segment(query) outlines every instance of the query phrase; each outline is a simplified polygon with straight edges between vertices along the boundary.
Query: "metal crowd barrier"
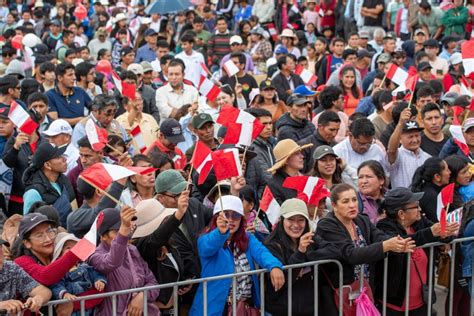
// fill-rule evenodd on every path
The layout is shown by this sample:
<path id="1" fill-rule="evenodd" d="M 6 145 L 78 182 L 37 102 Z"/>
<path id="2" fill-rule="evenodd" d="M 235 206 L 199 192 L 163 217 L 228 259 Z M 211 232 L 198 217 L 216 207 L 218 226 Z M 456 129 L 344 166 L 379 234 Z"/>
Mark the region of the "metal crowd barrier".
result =
<path id="1" fill-rule="evenodd" d="M 203 288 L 203 315 L 207 315 L 207 303 L 208 291 L 207 286 L 209 282 L 226 279 L 232 279 L 232 310 L 234 316 L 238 316 L 236 313 L 236 297 L 237 277 L 245 275 L 258 275 L 259 277 L 261 304 L 260 309 L 260 315 L 265 316 L 265 297 L 264 274 L 270 272 L 265 269 L 258 269 L 252 271 L 184 281 L 153 286 L 131 289 L 80 297 L 75 300 L 80 302 L 81 311 L 81 315 L 85 315 L 85 303 L 87 300 L 100 298 L 112 298 L 112 306 L 113 316 L 117 315 L 116 306 L 118 297 L 116 296 L 144 292 L 144 303 L 143 315 L 148 316 L 147 305 L 147 293 L 151 290 L 169 288 L 173 287 L 174 315 L 178 315 L 178 287 L 194 284 L 202 284 Z M 339 306 L 343 306 L 343 297 L 342 293 L 343 289 L 343 275 L 342 266 L 340 262 L 336 260 L 323 260 L 285 266 L 284 269 L 288 273 L 286 278 L 288 301 L 288 316 L 292 316 L 292 282 L 288 281 L 292 279 L 293 270 L 308 267 L 314 267 L 314 315 L 318 316 L 319 294 L 319 266 L 323 264 L 332 263 L 337 265 L 339 277 Z M 453 312 L 454 279 L 456 256 L 456 245 L 462 242 L 474 241 L 474 237 L 456 239 L 447 244 L 439 242 L 426 244 L 417 248 L 422 249 L 429 248 L 428 290 L 427 315 L 430 316 L 432 312 L 432 293 L 434 286 L 433 272 L 434 266 L 434 248 L 440 246 L 447 245 L 451 245 L 450 279 L 449 290 L 449 312 L 447 316 L 452 316 Z M 387 300 L 387 285 L 388 263 L 388 255 L 384 260 L 382 316 L 386 316 Z M 406 278 L 405 301 L 406 302 L 405 315 L 409 316 L 409 303 L 410 269 L 408 268 Z M 73 302 L 68 300 L 63 299 L 61 300 L 50 301 L 47 305 L 48 309 L 48 315 L 53 315 L 53 310 L 54 306 L 64 303 Z M 471 296 L 470 315 L 474 316 L 474 296 Z M 474 272 L 471 277 L 471 293 L 474 293 Z M 410 267 L 411 254 L 407 254 L 407 268 Z M 340 308 L 339 315 L 342 316 L 342 308 Z M 360 286 L 362 286 L 362 278 L 361 279 Z M 363 273 L 363 267 L 360 272 Z"/>

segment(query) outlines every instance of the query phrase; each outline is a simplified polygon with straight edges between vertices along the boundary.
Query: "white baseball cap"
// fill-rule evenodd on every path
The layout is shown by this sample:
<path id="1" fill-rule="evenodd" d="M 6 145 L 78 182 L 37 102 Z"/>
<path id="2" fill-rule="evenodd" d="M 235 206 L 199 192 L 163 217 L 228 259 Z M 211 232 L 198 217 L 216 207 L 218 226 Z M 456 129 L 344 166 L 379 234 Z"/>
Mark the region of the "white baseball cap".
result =
<path id="1" fill-rule="evenodd" d="M 244 215 L 243 208 L 243 204 L 240 198 L 237 197 L 232 195 L 221 196 L 222 202 L 223 203 L 220 202 L 218 197 L 217 199 L 214 206 L 213 214 L 216 214 L 223 210 L 229 210 L 234 211 L 242 215 L 243 216 Z M 221 209 L 221 205 L 222 203 L 222 207 Z"/>
<path id="2" fill-rule="evenodd" d="M 229 44 L 231 45 L 235 43 L 242 44 L 243 42 L 242 38 L 238 35 L 233 35 L 230 39 Z"/>
<path id="3" fill-rule="evenodd" d="M 72 135 L 73 130 L 69 123 L 66 121 L 62 119 L 57 119 L 52 122 L 47 130 L 46 130 L 42 133 L 47 136 L 55 136 L 61 134 L 65 134 Z"/>

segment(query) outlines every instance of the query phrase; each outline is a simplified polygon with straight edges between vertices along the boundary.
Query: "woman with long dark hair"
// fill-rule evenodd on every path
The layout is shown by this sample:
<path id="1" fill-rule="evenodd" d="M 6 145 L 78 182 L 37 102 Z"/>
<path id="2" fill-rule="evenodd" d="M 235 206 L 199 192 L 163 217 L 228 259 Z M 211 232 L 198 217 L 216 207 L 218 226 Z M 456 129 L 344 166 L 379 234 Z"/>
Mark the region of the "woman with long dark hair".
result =
<path id="1" fill-rule="evenodd" d="M 451 173 L 449 183 L 455 183 L 454 198 L 449 210 L 454 210 L 458 208 L 463 206 L 464 202 L 461 195 L 459 190 L 463 187 L 469 185 L 472 179 L 472 175 L 469 168 L 469 164 L 467 159 L 463 157 L 454 155 L 445 158 L 445 160 Z"/>
<path id="2" fill-rule="evenodd" d="M 245 231 L 246 221 L 244 215 L 242 201 L 237 197 L 229 195 L 219 198 L 214 207 L 213 216 L 209 225 L 197 241 L 198 248 L 202 269 L 201 274 L 203 278 L 220 275 L 244 272 L 248 272 L 255 269 L 254 261 L 262 268 L 270 270 L 270 278 L 275 291 L 279 290 L 285 282 L 281 262 L 277 259 L 251 234 Z M 211 282 L 207 284 L 207 310 L 209 315 L 224 315 L 233 306 L 225 302 L 232 302 L 232 280 L 229 278 Z M 259 282 L 257 275 L 247 276 L 237 277 L 236 298 L 238 304 L 244 308 L 258 308 L 260 304 Z M 201 315 L 203 310 L 203 287 L 200 283 L 190 311 L 190 315 Z"/>
<path id="3" fill-rule="evenodd" d="M 275 87 L 271 85 L 271 80 L 272 79 L 268 78 L 261 82 L 259 88 L 261 93 L 256 97 L 256 101 L 252 107 L 264 109 L 268 111 L 272 114 L 272 122 L 275 123 L 283 114 L 287 112 L 286 107 L 284 101 L 278 100 L 278 96 Z"/>
<path id="4" fill-rule="evenodd" d="M 345 99 L 344 106 L 344 112 L 349 116 L 354 112 L 360 100 L 363 96 L 361 89 L 357 86 L 356 79 L 356 71 L 354 67 L 349 65 L 342 66 L 339 76 L 340 81 L 339 84 L 340 88 L 343 90 L 343 94 Z"/>
<path id="5" fill-rule="evenodd" d="M 362 202 L 363 209 L 362 212 L 368 216 L 371 222 L 375 224 L 383 215 L 379 211 L 379 205 L 385 194 L 388 183 L 385 172 L 381 164 L 377 161 L 373 160 L 369 160 L 362 163 L 357 170 L 358 178 L 359 197 Z"/>
<path id="6" fill-rule="evenodd" d="M 418 167 L 414 174 L 412 182 L 411 189 L 414 192 L 424 192 L 424 194 L 420 201 L 420 206 L 423 212 L 430 221 L 434 222 L 438 222 L 437 215 L 437 206 L 435 202 L 443 186 L 447 185 L 450 181 L 451 172 L 446 162 L 438 157 L 432 157 L 427 159 L 422 166 Z"/>

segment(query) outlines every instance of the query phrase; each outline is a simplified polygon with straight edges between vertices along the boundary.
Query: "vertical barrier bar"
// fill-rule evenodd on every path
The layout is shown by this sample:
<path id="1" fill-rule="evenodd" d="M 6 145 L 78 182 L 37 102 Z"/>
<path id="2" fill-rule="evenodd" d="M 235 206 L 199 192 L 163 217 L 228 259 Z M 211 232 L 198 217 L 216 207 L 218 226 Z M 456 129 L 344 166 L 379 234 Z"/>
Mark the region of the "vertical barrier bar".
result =
<path id="1" fill-rule="evenodd" d="M 53 305 L 48 305 L 48 316 L 52 316 L 54 315 L 53 310 Z"/>
<path id="2" fill-rule="evenodd" d="M 173 305 L 174 315 L 177 316 L 178 316 L 178 286 L 174 285 L 176 286 L 173 286 Z"/>
<path id="3" fill-rule="evenodd" d="M 339 312 L 339 316 L 343 316 L 343 307 L 342 309 L 343 303 L 343 269 L 341 264 L 339 261 L 338 265 L 339 271 L 339 307 L 340 305 Z"/>
<path id="4" fill-rule="evenodd" d="M 81 300 L 80 303 L 80 314 L 81 316 L 85 316 L 85 300 Z"/>
<path id="5" fill-rule="evenodd" d="M 113 295 L 112 298 L 112 315 L 115 316 L 117 315 L 117 308 L 116 310 L 117 299 L 116 295 Z"/>
<path id="6" fill-rule="evenodd" d="M 405 316 L 409 316 L 409 303 L 410 285 L 410 273 L 411 253 L 408 253 L 407 256 L 407 266 L 406 283 L 405 292 L 406 290 L 405 297 Z"/>
<path id="7" fill-rule="evenodd" d="M 434 285 L 433 282 L 433 277 L 434 257 L 434 246 L 430 246 L 429 261 L 428 290 L 428 298 L 427 315 L 430 316 L 432 312 L 432 293 Z"/>
<path id="8" fill-rule="evenodd" d="M 237 283 L 235 275 L 232 279 L 232 314 L 233 316 L 237 316 L 236 307 L 236 289 Z"/>
<path id="9" fill-rule="evenodd" d="M 288 281 L 287 294 L 288 306 L 288 310 L 287 314 L 288 316 L 292 316 L 292 271 L 293 273 L 292 268 L 289 268 L 288 271 Z"/>
<path id="10" fill-rule="evenodd" d="M 455 264 L 456 248 L 456 242 L 455 240 L 452 244 L 452 255 L 450 267 L 450 278 L 449 297 L 449 306 L 448 315 L 451 316 L 453 315 L 453 309 L 454 281 Z"/>
<path id="11" fill-rule="evenodd" d="M 143 297 L 144 295 L 143 304 L 143 316 L 148 316 L 147 299 L 148 299 L 147 297 L 148 293 L 147 292 L 149 291 L 145 290 L 144 289 L 143 295 L 144 293 Z"/>
<path id="12" fill-rule="evenodd" d="M 474 312 L 474 295 L 473 297 L 474 289 L 474 269 L 470 269 L 472 270 L 471 279 L 471 290 L 470 294 L 471 299 L 470 306 L 470 315 L 472 316 Z M 474 258 L 474 249 L 473 244 L 472 246 L 473 241 L 469 241 L 471 249 L 471 258 Z"/>
<path id="13" fill-rule="evenodd" d="M 388 266 L 388 261 L 389 255 L 387 254 L 384 259 L 384 263 L 383 280 L 383 293 L 382 312 L 382 316 L 386 316 L 387 292 Z"/>
<path id="14" fill-rule="evenodd" d="M 314 281 L 314 285 L 313 283 L 314 289 L 314 315 L 317 316 L 318 316 L 319 312 L 318 308 L 319 306 L 319 291 L 318 287 L 319 283 L 318 274 L 319 266 L 320 265 L 316 264 L 313 266 L 313 270 L 314 276 L 313 275 Z"/>
<path id="15" fill-rule="evenodd" d="M 203 315 L 207 315 L 207 281 L 204 281 L 203 284 Z"/>
<path id="16" fill-rule="evenodd" d="M 261 316 L 264 316 L 265 314 L 265 297 L 264 278 L 265 273 L 261 273 L 259 278 L 260 288 L 260 312 Z"/>

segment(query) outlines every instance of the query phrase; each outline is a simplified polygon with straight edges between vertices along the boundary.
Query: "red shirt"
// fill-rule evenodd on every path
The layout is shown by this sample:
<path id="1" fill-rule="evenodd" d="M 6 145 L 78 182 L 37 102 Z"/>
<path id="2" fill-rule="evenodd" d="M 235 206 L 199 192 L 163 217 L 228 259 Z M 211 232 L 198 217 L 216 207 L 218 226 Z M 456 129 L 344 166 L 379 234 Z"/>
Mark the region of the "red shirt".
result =
<path id="1" fill-rule="evenodd" d="M 175 147 L 173 151 L 166 147 L 158 140 L 148 148 L 147 149 L 144 153 L 146 156 L 150 152 L 156 147 L 158 150 L 165 154 L 167 154 L 174 164 L 174 169 L 181 170 L 185 167 L 187 163 L 187 159 L 184 153 L 177 147 Z"/>

